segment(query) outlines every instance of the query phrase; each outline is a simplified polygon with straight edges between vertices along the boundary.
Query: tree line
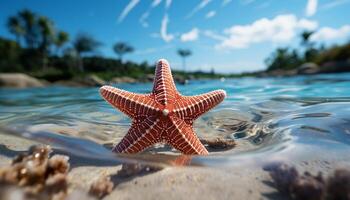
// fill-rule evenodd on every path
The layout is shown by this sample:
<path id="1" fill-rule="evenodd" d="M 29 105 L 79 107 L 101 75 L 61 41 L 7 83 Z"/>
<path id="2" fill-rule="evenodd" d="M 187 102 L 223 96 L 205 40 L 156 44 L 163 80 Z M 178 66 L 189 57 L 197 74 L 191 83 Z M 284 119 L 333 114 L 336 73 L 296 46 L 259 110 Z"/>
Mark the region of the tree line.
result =
<path id="1" fill-rule="evenodd" d="M 302 64 L 307 63 L 314 63 L 319 66 L 321 69 L 329 63 L 332 65 L 332 69 L 326 69 L 330 72 L 337 72 L 350 71 L 350 52 L 350 39 L 346 44 L 342 45 L 338 45 L 327 47 L 322 44 L 317 45 L 317 43 L 311 40 L 312 36 L 315 33 L 312 31 L 305 31 L 300 34 L 300 44 L 299 51 L 296 49 L 288 47 L 278 48 L 265 60 L 267 67 L 267 71 L 280 70 L 291 70 L 299 68 Z M 339 63 L 342 63 L 342 66 L 338 67 Z"/>
<path id="2" fill-rule="evenodd" d="M 9 32 L 13 35 L 15 40 L 11 40 L 0 37 L 0 71 L 5 72 L 24 72 L 42 78 L 50 80 L 68 79 L 74 76 L 92 72 L 108 78 L 115 76 L 131 76 L 137 78 L 147 73 L 153 73 L 154 67 L 145 62 L 139 64 L 129 61 L 123 60 L 126 54 L 134 52 L 135 48 L 125 42 L 118 42 L 112 47 L 118 59 L 105 58 L 97 54 L 99 47 L 104 45 L 88 33 L 79 33 L 73 38 L 66 32 L 57 28 L 52 20 L 45 16 L 42 16 L 27 9 L 20 11 L 15 15 L 9 17 L 6 24 Z M 193 53 L 187 49 L 179 49 L 177 53 L 183 60 L 184 70 L 185 68 L 186 58 Z"/>
<path id="3" fill-rule="evenodd" d="M 76 76 L 81 76 L 87 73 L 94 73 L 106 79 L 121 76 L 129 76 L 134 78 L 138 78 L 142 77 L 146 74 L 153 74 L 154 70 L 154 66 L 144 62 L 139 64 L 125 60 L 125 55 L 134 52 L 135 48 L 125 42 L 120 41 L 113 45 L 113 50 L 116 54 L 118 59 L 106 58 L 98 54 L 98 50 L 103 44 L 87 33 L 78 33 L 74 38 L 66 32 L 56 27 L 54 23 L 48 17 L 40 15 L 29 10 L 25 9 L 14 15 L 9 17 L 6 24 L 9 32 L 14 36 L 14 40 L 10 40 L 5 38 L 0 37 L 0 72 L 23 72 L 34 76 L 52 81 L 64 79 L 69 79 Z M 267 67 L 266 71 L 283 70 L 292 70 L 296 69 L 304 63 L 309 62 L 315 63 L 321 67 L 326 63 L 333 62 L 342 62 L 348 65 L 350 56 L 350 41 L 343 45 L 333 46 L 327 48 L 323 45 L 318 45 L 310 39 L 314 33 L 309 31 L 304 31 L 300 36 L 300 46 L 298 49 L 287 47 L 277 48 L 265 61 Z M 192 76 L 209 78 L 226 76 L 230 77 L 245 76 L 254 76 L 260 72 L 253 73 L 233 74 L 229 75 L 217 74 L 213 70 L 210 72 L 187 72 L 186 65 L 186 59 L 193 54 L 189 49 L 178 49 L 177 53 L 182 59 L 183 70 L 179 71 L 174 70 L 174 74 L 178 74 L 184 76 Z M 350 71 L 350 66 L 334 68 L 333 72 Z"/>

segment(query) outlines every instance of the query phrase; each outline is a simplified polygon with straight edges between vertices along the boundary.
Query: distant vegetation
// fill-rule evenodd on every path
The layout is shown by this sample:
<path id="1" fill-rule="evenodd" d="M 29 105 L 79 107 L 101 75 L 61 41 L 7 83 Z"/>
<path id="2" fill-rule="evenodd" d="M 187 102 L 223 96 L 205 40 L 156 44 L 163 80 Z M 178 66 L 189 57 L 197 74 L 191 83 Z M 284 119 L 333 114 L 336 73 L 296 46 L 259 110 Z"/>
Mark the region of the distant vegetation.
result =
<path id="1" fill-rule="evenodd" d="M 192 52 L 190 50 L 186 49 L 179 49 L 177 52 L 180 57 L 182 57 L 183 67 L 183 71 L 186 71 L 186 58 L 191 55 L 192 55 Z"/>
<path id="2" fill-rule="evenodd" d="M 118 56 L 120 61 L 121 61 L 122 63 L 124 54 L 130 53 L 134 51 L 134 48 L 133 47 L 128 45 L 128 44 L 121 42 L 119 42 L 114 45 L 113 49 Z"/>
<path id="3" fill-rule="evenodd" d="M 147 63 L 148 62 L 138 63 L 124 60 L 126 55 L 132 53 L 135 49 L 130 45 L 121 41 L 112 46 L 119 59 L 110 58 L 106 58 L 98 54 L 98 50 L 103 44 L 98 41 L 92 36 L 86 33 L 80 33 L 73 37 L 66 32 L 55 26 L 54 22 L 44 16 L 42 16 L 25 9 L 8 18 L 6 25 L 10 33 L 14 36 L 14 40 L 12 40 L 0 37 L 0 72 L 21 72 L 50 81 L 67 80 L 77 77 L 81 77 L 90 74 L 94 74 L 106 80 L 110 80 L 115 77 L 120 77 L 125 76 L 138 79 L 146 77 L 145 75 L 154 73 L 154 66 Z M 196 71 L 194 72 L 186 72 L 186 59 L 193 53 L 188 49 L 178 49 L 177 54 L 182 58 L 183 64 L 183 71 L 174 71 L 173 74 L 184 78 L 211 78 L 228 77 L 255 76 L 263 73 L 268 74 L 274 71 L 285 71 L 296 70 L 304 63 L 312 62 L 321 67 L 320 72 L 335 72 L 350 71 L 349 63 L 350 53 L 350 42 L 344 45 L 326 48 L 323 46 L 318 46 L 310 40 L 314 32 L 304 32 L 301 36 L 300 51 L 289 47 L 276 49 L 266 60 L 267 70 L 262 72 L 225 75 L 215 73 L 214 69 L 209 72 Z"/>
<path id="4" fill-rule="evenodd" d="M 149 65 L 146 61 L 140 64 L 124 60 L 124 55 L 134 52 L 134 47 L 121 41 L 116 43 L 113 47 L 114 52 L 118 55 L 118 59 L 110 58 L 106 58 L 98 54 L 99 49 L 103 44 L 87 33 L 80 33 L 72 38 L 68 33 L 57 28 L 51 20 L 44 16 L 42 16 L 25 9 L 8 18 L 7 23 L 7 27 L 10 33 L 13 34 L 15 40 L 12 40 L 0 37 L 0 72 L 21 72 L 50 81 L 67 80 L 89 74 L 94 74 L 104 79 L 109 80 L 115 77 L 120 77 L 125 76 L 139 79 L 148 74 L 154 74 L 154 65 Z M 220 75 L 198 71 L 184 74 L 184 72 L 175 70 L 174 73 L 185 78 L 189 76 L 197 78 L 206 78 L 219 77 Z M 184 59 L 189 55 L 182 55 Z M 190 53 L 192 53 L 188 50 L 184 50 Z"/>
<path id="5" fill-rule="evenodd" d="M 282 70 L 295 70 L 299 68 L 303 63 L 313 63 L 318 66 L 321 73 L 350 71 L 350 41 L 344 45 L 334 46 L 326 48 L 322 45 L 316 46 L 316 44 L 310 40 L 314 32 L 306 31 L 300 35 L 301 40 L 300 47 L 303 51 L 298 51 L 297 49 L 293 49 L 289 47 L 276 49 L 265 61 L 267 67 L 267 71 Z"/>

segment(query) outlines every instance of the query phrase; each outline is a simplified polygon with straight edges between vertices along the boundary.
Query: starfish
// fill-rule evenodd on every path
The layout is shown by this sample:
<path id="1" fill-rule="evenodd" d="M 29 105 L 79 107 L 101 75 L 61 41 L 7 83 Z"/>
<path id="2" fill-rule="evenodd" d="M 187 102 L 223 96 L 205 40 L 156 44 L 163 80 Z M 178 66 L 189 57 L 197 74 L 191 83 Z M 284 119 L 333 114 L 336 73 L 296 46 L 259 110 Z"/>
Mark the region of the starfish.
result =
<path id="1" fill-rule="evenodd" d="M 132 125 L 125 137 L 113 148 L 113 152 L 122 153 L 137 153 L 157 143 L 167 143 L 184 154 L 192 155 L 195 154 L 206 155 L 208 152 L 196 135 L 193 129 L 193 124 L 194 120 L 211 109 L 224 100 L 226 93 L 224 90 L 217 90 L 200 95 L 192 96 L 182 96 L 177 90 L 171 72 L 169 63 L 164 59 L 160 59 L 156 65 L 155 75 L 153 89 L 150 94 L 137 94 L 109 86 L 104 86 L 100 88 L 100 93 L 103 98 L 113 106 L 118 109 L 132 119 Z"/>

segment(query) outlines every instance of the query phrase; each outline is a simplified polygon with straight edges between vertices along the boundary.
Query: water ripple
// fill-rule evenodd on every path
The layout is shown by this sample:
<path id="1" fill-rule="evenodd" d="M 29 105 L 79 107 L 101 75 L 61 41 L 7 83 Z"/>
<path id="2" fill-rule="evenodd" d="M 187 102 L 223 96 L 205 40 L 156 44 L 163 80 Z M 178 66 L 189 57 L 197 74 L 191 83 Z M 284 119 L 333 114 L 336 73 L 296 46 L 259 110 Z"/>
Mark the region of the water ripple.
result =
<path id="1" fill-rule="evenodd" d="M 222 104 L 197 120 L 194 127 L 199 137 L 208 138 L 231 138 L 236 140 L 238 146 L 231 150 L 223 152 L 217 152 L 208 157 L 196 157 L 197 164 L 208 165 L 218 165 L 233 164 L 237 161 L 248 157 L 259 160 L 267 155 L 271 158 L 283 155 L 293 155 L 297 152 L 308 153 L 301 151 L 306 146 L 314 148 L 322 146 L 323 151 L 328 153 L 334 151 L 350 151 L 350 73 L 340 75 L 320 75 L 312 77 L 268 78 L 263 79 L 253 78 L 231 79 L 224 82 L 216 81 L 193 81 L 188 85 L 178 85 L 179 91 L 185 95 L 192 95 L 207 92 L 214 89 L 221 88 L 227 91 L 228 96 Z M 20 127 L 24 130 L 51 132 L 48 137 L 67 136 L 67 138 L 73 137 L 77 140 L 88 140 L 102 146 L 107 143 L 117 143 L 129 129 L 130 119 L 103 101 L 98 92 L 98 88 L 82 88 L 48 87 L 49 88 L 16 90 L 6 89 L 0 89 L 0 126 L 4 128 L 13 127 Z M 152 88 L 151 84 L 121 84 L 121 88 L 135 92 L 146 93 Z M 62 148 L 71 143 L 60 137 Z M 164 148 L 155 148 L 152 150 L 164 153 Z"/>

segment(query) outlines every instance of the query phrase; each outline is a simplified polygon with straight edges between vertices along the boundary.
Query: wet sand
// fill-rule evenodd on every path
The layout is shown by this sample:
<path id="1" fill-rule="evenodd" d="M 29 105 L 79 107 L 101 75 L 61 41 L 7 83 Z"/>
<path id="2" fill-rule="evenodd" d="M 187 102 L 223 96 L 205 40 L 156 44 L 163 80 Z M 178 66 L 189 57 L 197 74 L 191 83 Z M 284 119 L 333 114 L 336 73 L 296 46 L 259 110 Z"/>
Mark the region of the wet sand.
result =
<path id="1" fill-rule="evenodd" d="M 287 197 L 280 194 L 274 187 L 272 180 L 267 172 L 260 167 L 242 167 L 238 165 L 230 167 L 221 168 L 199 167 L 168 167 L 156 172 L 147 174 L 136 174 L 128 176 L 120 176 L 117 172 L 121 169 L 121 165 L 115 166 L 98 166 L 84 165 L 83 161 L 72 160 L 71 169 L 68 175 L 68 180 L 70 191 L 76 190 L 88 192 L 91 184 L 101 177 L 110 176 L 115 187 L 111 193 L 103 199 L 287 199 Z M 32 145 L 38 144 L 30 141 L 6 135 L 1 135 L 0 158 L 0 167 L 8 165 L 13 157 L 19 153 L 26 150 Z M 320 171 L 324 174 L 328 174 L 334 167 L 336 163 L 330 161 L 323 160 L 318 162 L 317 161 L 303 162 L 295 165 L 299 170 L 308 170 L 313 173 Z"/>

